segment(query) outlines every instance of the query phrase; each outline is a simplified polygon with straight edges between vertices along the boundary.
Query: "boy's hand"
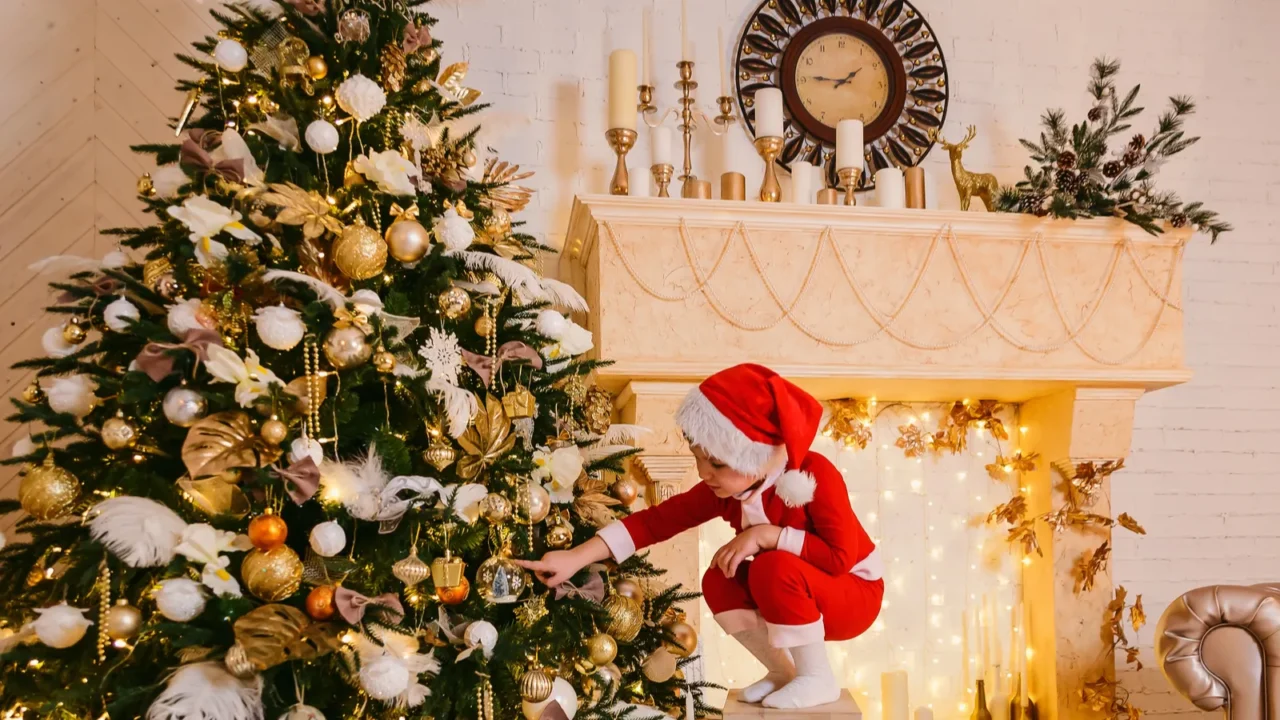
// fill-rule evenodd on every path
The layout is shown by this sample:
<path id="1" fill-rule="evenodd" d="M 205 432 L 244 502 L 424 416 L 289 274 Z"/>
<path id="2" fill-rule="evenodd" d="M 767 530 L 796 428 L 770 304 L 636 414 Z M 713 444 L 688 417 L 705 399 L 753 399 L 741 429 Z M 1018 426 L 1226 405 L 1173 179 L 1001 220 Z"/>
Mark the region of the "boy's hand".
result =
<path id="1" fill-rule="evenodd" d="M 776 548 L 781 529 L 771 525 L 756 525 L 742 532 L 718 550 L 712 561 L 713 566 L 718 567 L 726 577 L 734 577 L 743 561 L 764 551 Z"/>
<path id="2" fill-rule="evenodd" d="M 540 561 L 512 560 L 519 566 L 533 572 L 540 581 L 548 587 L 555 588 L 567 581 L 583 567 L 574 551 L 553 551 L 545 554 Z"/>

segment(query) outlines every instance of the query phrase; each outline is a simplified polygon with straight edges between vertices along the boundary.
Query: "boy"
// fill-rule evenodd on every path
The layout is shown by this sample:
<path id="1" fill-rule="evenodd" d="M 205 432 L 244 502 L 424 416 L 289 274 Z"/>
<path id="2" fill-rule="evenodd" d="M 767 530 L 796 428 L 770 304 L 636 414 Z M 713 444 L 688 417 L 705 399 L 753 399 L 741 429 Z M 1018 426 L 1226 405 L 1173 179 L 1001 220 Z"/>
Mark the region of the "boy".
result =
<path id="1" fill-rule="evenodd" d="M 703 579 L 702 592 L 717 622 L 768 669 L 767 676 L 743 690 L 741 699 L 773 708 L 805 708 L 835 702 L 842 693 L 825 652 L 825 641 L 844 641 L 864 633 L 878 616 L 884 591 L 883 566 L 875 547 L 852 511 L 843 478 L 825 457 L 808 451 L 822 420 L 822 407 L 814 398 L 767 368 L 746 363 L 712 375 L 686 397 L 676 417 L 694 453 L 701 482 L 680 495 L 603 528 L 595 538 L 573 549 L 547 553 L 539 562 L 522 562 L 550 587 L 560 585 L 586 565 L 611 557 L 619 563 L 640 550 L 719 516 L 737 531 L 735 539 L 719 549 Z"/>

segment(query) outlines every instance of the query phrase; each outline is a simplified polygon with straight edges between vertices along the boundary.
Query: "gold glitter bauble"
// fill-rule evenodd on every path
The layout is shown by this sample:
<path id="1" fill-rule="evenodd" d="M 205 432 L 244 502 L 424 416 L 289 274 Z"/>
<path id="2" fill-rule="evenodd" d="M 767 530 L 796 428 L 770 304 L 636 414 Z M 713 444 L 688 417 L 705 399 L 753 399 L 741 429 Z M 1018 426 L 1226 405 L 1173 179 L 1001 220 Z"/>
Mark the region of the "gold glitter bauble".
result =
<path id="1" fill-rule="evenodd" d="M 490 216 L 485 219 L 483 229 L 486 235 L 495 240 L 501 239 L 511 232 L 512 226 L 512 220 L 510 214 L 505 210 L 501 208 L 494 208 Z"/>
<path id="2" fill-rule="evenodd" d="M 337 370 L 347 370 L 361 365 L 370 359 L 373 353 L 373 347 L 369 342 L 364 332 L 355 326 L 332 329 L 324 341 L 324 353 L 330 364 Z"/>
<path id="3" fill-rule="evenodd" d="M 668 627 L 673 636 L 675 643 L 665 643 L 665 647 L 674 655 L 679 658 L 684 658 L 690 656 L 698 649 L 698 635 L 696 630 L 686 622 L 676 622 Z"/>
<path id="4" fill-rule="evenodd" d="M 619 595 L 630 598 L 639 602 L 643 602 L 646 597 L 643 587 L 638 580 L 629 577 L 618 580 L 615 584 L 615 592 Z"/>
<path id="5" fill-rule="evenodd" d="M 398 561 L 392 565 L 392 572 L 394 576 L 410 588 L 424 581 L 431 576 L 431 567 L 419 558 L 416 547 L 412 547 L 408 556 Z"/>
<path id="6" fill-rule="evenodd" d="M 104 422 L 101 429 L 101 437 L 104 444 L 111 450 L 120 450 L 134 447 L 138 441 L 139 433 L 138 428 L 131 422 L 121 415 L 117 415 Z"/>
<path id="7" fill-rule="evenodd" d="M 142 614 L 138 608 L 129 604 L 127 600 L 121 599 L 117 604 L 109 609 L 104 620 L 104 625 L 108 636 L 112 639 L 128 639 L 138 632 L 142 624 Z"/>
<path id="8" fill-rule="evenodd" d="M 541 703 L 549 698 L 553 689 L 553 679 L 543 668 L 535 668 L 525 672 L 520 679 L 520 689 L 522 700 L 531 703 Z"/>
<path id="9" fill-rule="evenodd" d="M 616 499 L 625 507 L 629 507 L 635 502 L 638 497 L 640 488 L 637 482 L 633 479 L 627 476 L 623 476 L 613 483 L 611 487 L 611 494 Z"/>
<path id="10" fill-rule="evenodd" d="M 259 433 L 263 440 L 269 444 L 275 446 L 279 445 L 287 438 L 288 432 L 288 428 L 285 423 L 273 417 L 262 424 Z"/>
<path id="11" fill-rule="evenodd" d="M 476 572 L 476 586 L 478 594 L 488 602 L 496 604 L 515 603 L 530 584 L 529 574 L 503 554 L 489 558 L 480 565 Z"/>
<path id="12" fill-rule="evenodd" d="M 456 320 L 466 315 L 472 309 L 472 301 L 470 296 L 464 289 L 454 286 L 441 293 L 438 297 L 438 304 L 442 315 L 449 320 Z"/>
<path id="13" fill-rule="evenodd" d="M 601 666 L 611 663 L 617 657 L 618 647 L 616 640 L 610 635 L 606 633 L 598 633 L 587 640 L 588 657 L 593 664 Z"/>
<path id="14" fill-rule="evenodd" d="M 265 602 L 279 602 L 292 596 L 299 588 L 304 566 L 296 553 L 285 544 L 268 551 L 255 549 L 247 554 L 242 563 L 241 576 L 251 594 Z"/>
<path id="15" fill-rule="evenodd" d="M 372 360 L 377 371 L 383 374 L 389 374 L 395 371 L 397 362 L 394 354 L 384 349 L 379 349 L 374 354 Z"/>
<path id="16" fill-rule="evenodd" d="M 341 236 L 332 246 L 332 252 L 335 265 L 345 275 L 354 280 L 364 280 L 377 276 L 385 267 L 388 255 L 387 245 L 379 234 L 358 220 L 356 224 L 346 227 Z"/>
<path id="17" fill-rule="evenodd" d="M 325 78 L 328 73 L 328 65 L 324 58 L 320 56 L 310 56 L 307 60 L 306 67 L 308 74 L 315 80 L 320 80 Z"/>
<path id="18" fill-rule="evenodd" d="M 551 508 L 551 499 L 547 490 L 538 483 L 526 482 L 517 490 L 516 507 L 517 511 L 521 518 L 531 523 L 540 523 L 547 517 Z"/>
<path id="19" fill-rule="evenodd" d="M 511 516 L 512 508 L 511 502 L 501 494 L 491 493 L 482 500 L 480 507 L 481 515 L 489 522 L 493 524 L 500 524 L 506 520 Z"/>
<path id="20" fill-rule="evenodd" d="M 81 488 L 79 480 L 71 473 L 65 469 L 56 465 L 52 453 L 49 453 L 41 465 L 37 465 L 30 468 L 20 482 L 18 497 L 23 510 L 33 517 L 42 521 L 52 520 L 67 515 L 78 498 Z"/>
<path id="21" fill-rule="evenodd" d="M 431 237 L 430 231 L 415 219 L 403 215 L 389 226 L 385 234 L 385 240 L 391 257 L 401 262 L 408 263 L 416 262 L 424 257 L 430 249 Z"/>
<path id="22" fill-rule="evenodd" d="M 644 619 L 642 602 L 618 594 L 614 594 L 605 599 L 604 608 L 608 615 L 608 621 L 604 630 L 620 642 L 628 643 L 634 640 L 638 635 L 643 625 Z"/>
<path id="23" fill-rule="evenodd" d="M 474 322 L 474 329 L 477 335 L 483 337 L 487 337 L 493 329 L 494 324 L 488 315 L 482 315 Z"/>
<path id="24" fill-rule="evenodd" d="M 249 524 L 247 534 L 252 545 L 259 550 L 269 551 L 283 545 L 288 535 L 288 527 L 285 520 L 268 508 L 265 513 L 254 518 Z"/>

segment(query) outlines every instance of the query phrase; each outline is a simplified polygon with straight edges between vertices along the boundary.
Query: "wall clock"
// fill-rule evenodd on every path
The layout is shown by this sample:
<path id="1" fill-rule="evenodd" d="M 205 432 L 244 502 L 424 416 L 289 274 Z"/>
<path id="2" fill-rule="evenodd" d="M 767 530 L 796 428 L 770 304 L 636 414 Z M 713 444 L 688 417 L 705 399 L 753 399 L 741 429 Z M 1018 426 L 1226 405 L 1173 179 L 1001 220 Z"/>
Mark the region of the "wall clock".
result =
<path id="1" fill-rule="evenodd" d="M 735 90 L 747 128 L 754 134 L 754 94 L 763 87 L 779 87 L 784 95 L 784 149 L 777 161 L 785 167 L 798 160 L 807 160 L 825 169 L 829 185 L 836 186 L 835 153 L 836 125 L 843 118 L 861 119 L 865 126 L 866 158 L 862 187 L 870 188 L 875 170 L 893 166 L 904 168 L 918 164 L 930 151 L 945 120 L 949 97 L 947 70 L 938 38 L 920 12 L 907 0 L 764 0 L 752 14 L 735 49 Z"/>

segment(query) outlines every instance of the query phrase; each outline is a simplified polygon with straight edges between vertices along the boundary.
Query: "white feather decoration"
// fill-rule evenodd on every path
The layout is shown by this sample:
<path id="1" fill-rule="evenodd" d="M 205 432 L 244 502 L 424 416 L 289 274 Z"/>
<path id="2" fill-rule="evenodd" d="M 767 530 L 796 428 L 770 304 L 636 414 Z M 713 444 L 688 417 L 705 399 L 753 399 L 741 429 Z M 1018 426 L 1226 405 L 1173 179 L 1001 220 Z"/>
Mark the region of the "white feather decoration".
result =
<path id="1" fill-rule="evenodd" d="M 104 545 L 130 567 L 159 567 L 167 565 L 175 555 L 175 551 L 188 524 L 169 507 L 148 498 L 129 496 L 119 496 L 102 501 L 91 508 L 88 514 L 91 537 Z"/>
<path id="2" fill-rule="evenodd" d="M 590 465 L 603 459 L 619 453 L 637 449 L 631 445 L 612 445 L 598 444 L 586 449 L 582 451 L 584 464 Z"/>
<path id="3" fill-rule="evenodd" d="M 201 662 L 180 667 L 169 679 L 165 689 L 147 710 L 147 720 L 260 720 L 264 717 L 261 698 L 261 682 L 258 675 L 251 680 L 239 680 L 216 662 Z"/>
<path id="4" fill-rule="evenodd" d="M 464 434 L 471 420 L 479 411 L 479 404 L 475 394 L 465 389 L 450 385 L 443 385 L 439 387 L 431 387 L 443 397 L 449 426 L 448 431 L 450 436 L 456 439 Z"/>
<path id="5" fill-rule="evenodd" d="M 496 255 L 475 251 L 462 251 L 460 255 L 465 264 L 471 269 L 491 271 L 496 275 L 507 285 L 515 289 L 527 292 L 537 292 L 540 287 L 540 279 L 536 272 L 530 268 L 517 262 Z"/>
<path id="6" fill-rule="evenodd" d="M 633 442 L 652 431 L 648 428 L 639 425 L 627 424 L 612 424 L 598 442 L 601 444 L 616 444 Z"/>
<path id="7" fill-rule="evenodd" d="M 321 467 L 321 498 L 327 501 L 340 501 L 351 515 L 359 519 L 370 521 L 376 520 L 381 502 L 381 493 L 391 479 L 382 466 L 375 444 L 371 443 L 366 454 L 357 460 L 342 462 L 325 461 Z"/>
<path id="8" fill-rule="evenodd" d="M 70 275 L 82 272 L 102 269 L 102 261 L 73 255 L 57 255 L 44 258 L 29 265 L 28 270 L 40 274 L 51 274 Z"/>
<path id="9" fill-rule="evenodd" d="M 270 282 L 281 280 L 290 280 L 307 286 L 315 291 L 319 299 L 335 309 L 344 307 L 347 301 L 347 297 L 334 287 L 316 278 L 297 272 L 281 270 L 270 270 L 263 276 L 265 281 Z"/>
<path id="10" fill-rule="evenodd" d="M 566 308 L 575 312 L 587 312 L 589 308 L 587 301 L 571 286 L 561 281 L 549 278 L 542 278 L 540 282 L 541 292 L 537 294 L 539 299 L 550 302 L 554 305 Z"/>

